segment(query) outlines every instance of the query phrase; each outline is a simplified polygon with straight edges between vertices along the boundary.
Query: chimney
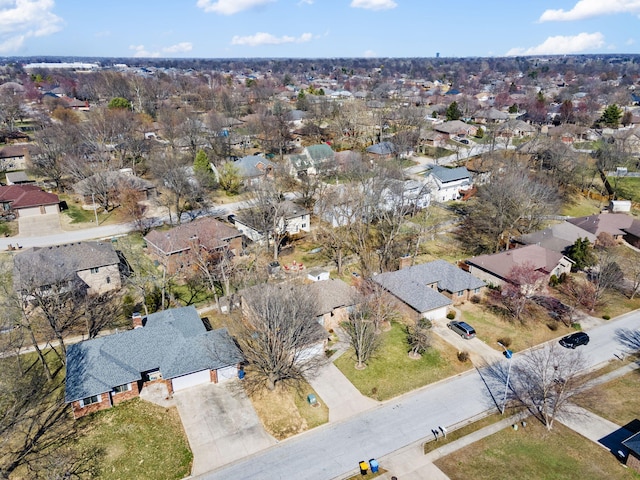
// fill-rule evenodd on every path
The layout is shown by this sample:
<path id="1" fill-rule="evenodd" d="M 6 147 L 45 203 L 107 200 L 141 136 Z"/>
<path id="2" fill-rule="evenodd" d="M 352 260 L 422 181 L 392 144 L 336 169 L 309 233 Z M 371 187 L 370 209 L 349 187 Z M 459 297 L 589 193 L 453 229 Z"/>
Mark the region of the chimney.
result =
<path id="1" fill-rule="evenodd" d="M 134 329 L 143 327 L 143 320 L 142 315 L 138 312 L 134 312 L 132 316 L 132 321 L 133 327 Z"/>
<path id="2" fill-rule="evenodd" d="M 400 257 L 399 262 L 399 268 L 400 270 L 411 266 L 412 260 L 411 256 L 407 254 Z"/>

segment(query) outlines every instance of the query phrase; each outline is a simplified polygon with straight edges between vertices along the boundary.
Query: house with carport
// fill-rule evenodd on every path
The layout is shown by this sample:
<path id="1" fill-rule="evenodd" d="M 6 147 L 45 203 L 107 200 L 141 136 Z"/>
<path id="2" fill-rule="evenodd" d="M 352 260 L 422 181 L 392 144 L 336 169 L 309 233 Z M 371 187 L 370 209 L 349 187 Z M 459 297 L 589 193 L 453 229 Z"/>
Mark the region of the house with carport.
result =
<path id="1" fill-rule="evenodd" d="M 66 354 L 66 371 L 65 402 L 70 404 L 75 418 L 113 407 L 126 400 L 139 396 L 142 390 L 152 384 L 165 384 L 168 394 L 203 384 L 224 382 L 237 377 L 239 366 L 243 360 L 243 356 L 226 329 L 208 330 L 193 306 L 155 312 L 145 317 L 134 316 L 134 329 L 69 345 Z"/>

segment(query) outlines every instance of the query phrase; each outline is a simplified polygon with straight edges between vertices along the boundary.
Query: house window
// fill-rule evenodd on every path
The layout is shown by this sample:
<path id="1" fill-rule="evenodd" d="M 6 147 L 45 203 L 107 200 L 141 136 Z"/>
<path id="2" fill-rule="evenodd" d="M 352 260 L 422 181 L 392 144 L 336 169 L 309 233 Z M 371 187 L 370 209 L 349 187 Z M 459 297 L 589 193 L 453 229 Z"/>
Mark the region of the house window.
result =
<path id="1" fill-rule="evenodd" d="M 92 404 L 101 402 L 101 395 L 100 394 L 87 397 L 81 400 L 80 401 L 80 405 L 81 407 L 85 407 Z"/>
<path id="2" fill-rule="evenodd" d="M 459 297 L 462 297 L 464 295 L 464 291 L 458 291 L 456 295 Z"/>
<path id="3" fill-rule="evenodd" d="M 474 294 L 478 294 L 480 292 L 480 288 L 475 288 L 474 290 Z"/>
<path id="4" fill-rule="evenodd" d="M 131 385 L 132 384 L 128 383 L 126 384 L 125 384 L 114 387 L 113 392 L 116 394 L 125 392 L 131 390 Z"/>
<path id="5" fill-rule="evenodd" d="M 92 267 L 90 270 L 91 273 L 94 274 L 95 274 L 99 272 L 99 267 Z"/>
<path id="6" fill-rule="evenodd" d="M 306 228 L 306 223 L 303 223 L 301 226 L 301 228 Z"/>

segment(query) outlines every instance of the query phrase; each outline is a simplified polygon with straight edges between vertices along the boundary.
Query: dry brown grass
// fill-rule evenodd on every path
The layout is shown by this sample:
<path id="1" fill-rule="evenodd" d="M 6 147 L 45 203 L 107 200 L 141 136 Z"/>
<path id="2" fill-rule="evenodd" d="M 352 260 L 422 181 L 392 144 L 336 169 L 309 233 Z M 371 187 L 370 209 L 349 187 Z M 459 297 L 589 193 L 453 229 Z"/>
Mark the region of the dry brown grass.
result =
<path id="1" fill-rule="evenodd" d="M 639 417 L 638 404 L 638 398 L 640 395 L 640 372 L 634 371 L 612 381 L 599 385 L 579 396 L 575 401 L 579 405 L 621 426 L 628 424 Z M 619 363 L 614 364 L 619 366 Z"/>
<path id="2" fill-rule="evenodd" d="M 305 396 L 316 391 L 306 384 L 300 388 L 299 392 L 292 388 L 279 386 L 273 391 L 263 390 L 250 394 L 251 401 L 266 431 L 279 441 L 328 422 L 328 409 L 316 393 L 316 397 L 320 405 L 316 407 L 309 406 Z"/>
<path id="3" fill-rule="evenodd" d="M 510 337 L 512 342 L 509 348 L 514 351 L 521 351 L 544 342 L 567 334 L 575 330 L 564 325 L 560 322 L 556 322 L 558 328 L 554 332 L 547 326 L 547 322 L 552 320 L 543 310 L 540 315 L 524 324 L 518 321 L 506 319 L 496 314 L 484 304 L 475 304 L 468 301 L 458 307 L 461 311 L 463 320 L 471 324 L 475 329 L 479 338 L 496 350 L 502 350 L 497 344 L 498 338 Z"/>

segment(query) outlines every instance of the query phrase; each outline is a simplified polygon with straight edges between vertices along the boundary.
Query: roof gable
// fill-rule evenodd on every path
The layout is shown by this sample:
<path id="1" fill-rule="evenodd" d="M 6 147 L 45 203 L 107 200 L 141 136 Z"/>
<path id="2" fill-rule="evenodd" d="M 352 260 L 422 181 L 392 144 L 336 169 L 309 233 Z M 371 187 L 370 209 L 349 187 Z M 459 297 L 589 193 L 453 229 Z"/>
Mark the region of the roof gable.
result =
<path id="1" fill-rule="evenodd" d="M 207 332 L 194 306 L 157 312 L 147 316 L 144 327 L 86 341 L 69 346 L 67 350 L 67 364 L 66 401 L 69 402 L 109 391 L 116 386 L 142 379 L 142 374 L 148 371 L 158 369 L 165 380 L 207 369 L 215 369 L 238 363 L 242 360 L 242 356 L 225 328 Z"/>
<path id="2" fill-rule="evenodd" d="M 189 249 L 195 241 L 204 248 L 213 249 L 224 247 L 230 239 L 236 238 L 242 235 L 239 231 L 213 218 L 205 217 L 193 221 L 173 228 L 167 231 L 160 231 L 156 230 L 152 231 L 144 237 L 146 241 L 154 246 L 159 250 L 166 255 Z"/>

